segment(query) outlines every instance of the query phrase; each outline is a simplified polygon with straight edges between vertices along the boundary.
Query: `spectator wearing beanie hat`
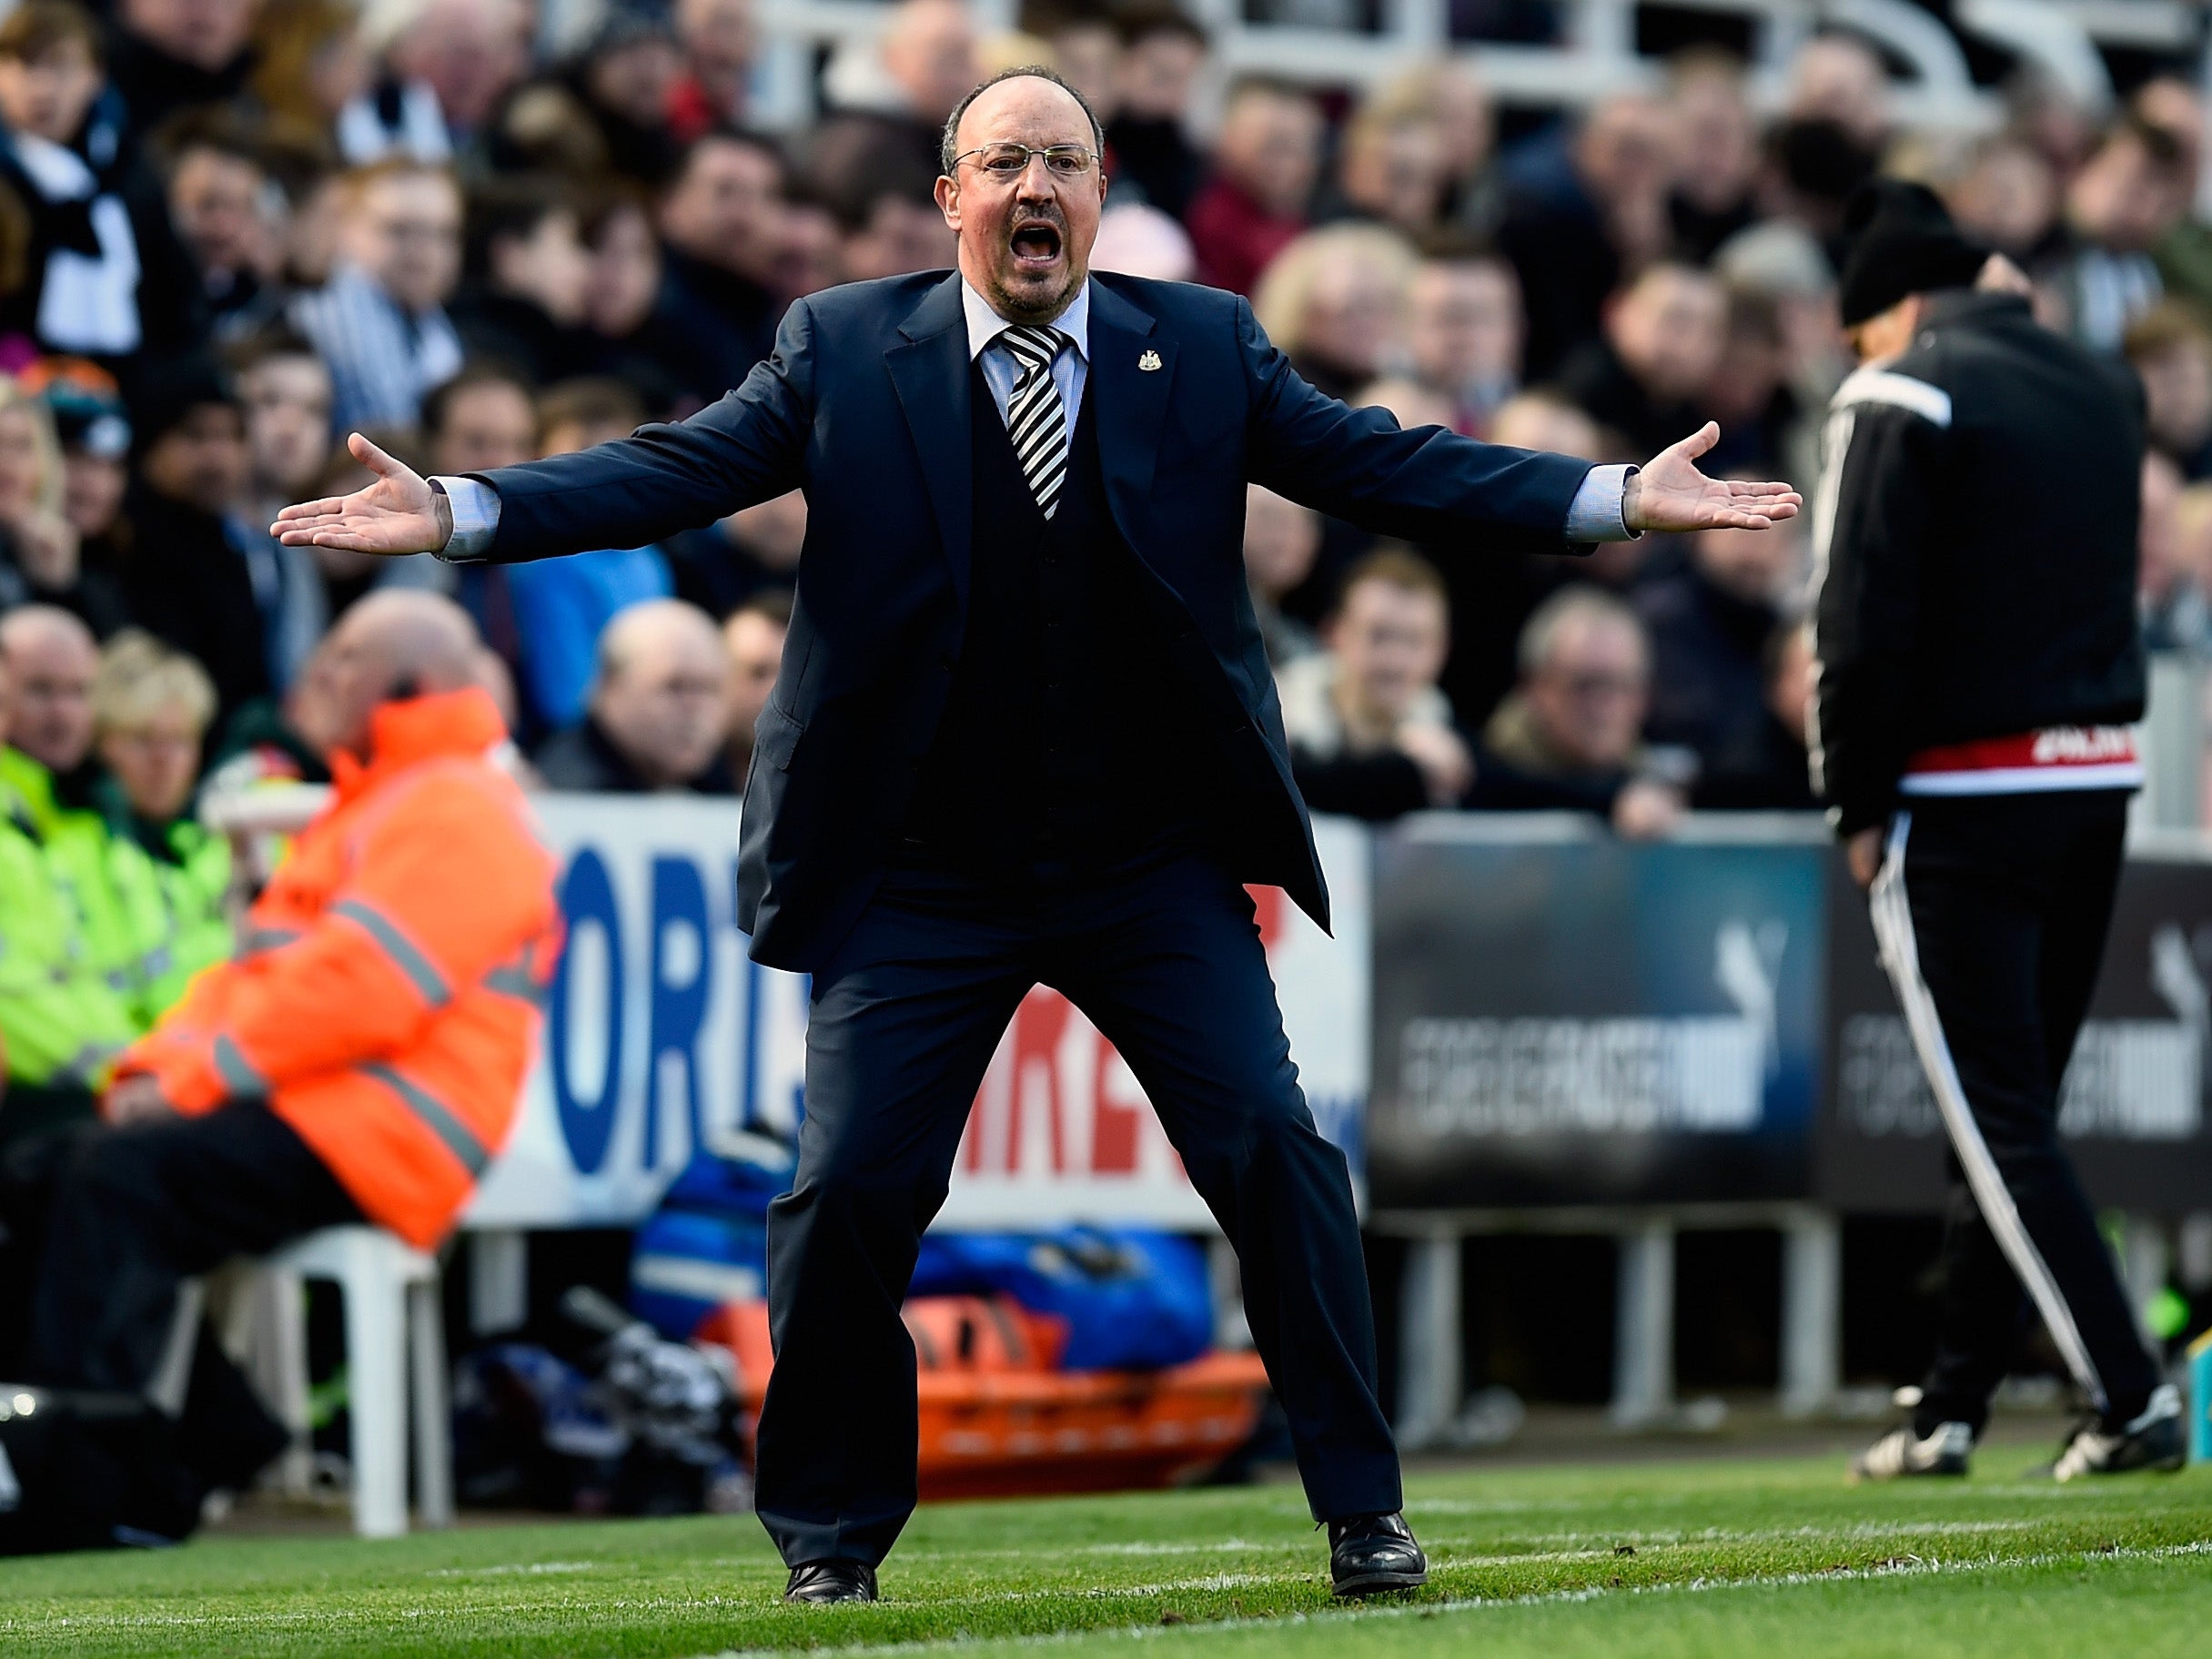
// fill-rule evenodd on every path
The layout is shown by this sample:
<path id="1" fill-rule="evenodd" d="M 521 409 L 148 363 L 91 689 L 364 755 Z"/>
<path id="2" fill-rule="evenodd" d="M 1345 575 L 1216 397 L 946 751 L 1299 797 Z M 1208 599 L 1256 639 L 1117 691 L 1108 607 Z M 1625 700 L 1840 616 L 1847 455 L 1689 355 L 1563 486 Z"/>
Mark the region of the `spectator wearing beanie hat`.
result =
<path id="1" fill-rule="evenodd" d="M 113 378 L 88 359 L 50 357 L 33 364 L 17 378 L 24 389 L 37 394 L 52 415 L 63 468 L 60 511 L 79 535 L 81 561 L 86 568 L 115 575 L 121 561 L 122 504 L 128 482 L 132 429 L 126 407 Z"/>
<path id="2" fill-rule="evenodd" d="M 1959 232 L 1941 200 L 1924 186 L 1884 178 L 1856 195 L 1846 214 L 1844 232 L 1853 240 L 1839 281 L 1839 318 L 1845 329 L 1855 329 L 1892 309 L 1911 296 L 1971 287 L 1990 256 Z"/>

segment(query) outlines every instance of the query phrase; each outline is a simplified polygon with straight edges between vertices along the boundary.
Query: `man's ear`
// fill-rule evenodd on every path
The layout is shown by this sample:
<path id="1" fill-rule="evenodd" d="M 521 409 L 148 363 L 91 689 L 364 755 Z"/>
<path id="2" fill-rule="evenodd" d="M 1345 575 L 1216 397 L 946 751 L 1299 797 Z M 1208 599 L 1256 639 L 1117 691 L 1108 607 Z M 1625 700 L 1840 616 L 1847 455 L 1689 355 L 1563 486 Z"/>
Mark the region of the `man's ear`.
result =
<path id="1" fill-rule="evenodd" d="M 947 226 L 957 233 L 961 228 L 959 203 L 959 186 L 957 180 L 950 176 L 941 175 L 935 182 L 934 197 Z"/>

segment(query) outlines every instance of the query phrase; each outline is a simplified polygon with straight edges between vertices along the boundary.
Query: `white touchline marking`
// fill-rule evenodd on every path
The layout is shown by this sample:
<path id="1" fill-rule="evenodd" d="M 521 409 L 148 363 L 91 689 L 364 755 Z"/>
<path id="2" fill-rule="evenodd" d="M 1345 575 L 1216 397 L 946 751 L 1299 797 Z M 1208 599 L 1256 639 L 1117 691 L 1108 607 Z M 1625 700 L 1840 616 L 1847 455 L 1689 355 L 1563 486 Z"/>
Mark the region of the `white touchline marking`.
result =
<path id="1" fill-rule="evenodd" d="M 1692 1533 L 1650 1534 L 1633 1532 L 1533 1538 L 1527 1543 L 1559 1543 L 1581 1547 L 1524 1549 L 1480 1553 L 1445 1553 L 1464 1547 L 1495 1541 L 1455 1538 L 1432 1539 L 1427 1543 L 1433 1564 L 1440 1568 L 1489 1569 L 1609 1559 L 1621 1542 L 1654 1551 L 1713 1545 L 1833 1541 L 1839 1543 L 1888 1541 L 1903 1543 L 1928 1537 L 1969 1536 L 2034 1530 L 2035 1522 L 1994 1521 L 1885 1524 L 1864 1522 L 1843 1529 L 1801 1528 L 1735 1531 L 1714 1528 Z M 1319 1578 L 1318 1566 L 1291 1573 L 1221 1574 L 1200 1578 L 1079 1587 L 1046 1586 L 1030 1590 L 988 1591 L 933 1600 L 933 1605 L 1019 1602 L 1069 1596 L 1095 1599 L 1236 1587 L 1259 1583 L 1291 1583 Z"/>
<path id="2" fill-rule="evenodd" d="M 1277 1544 L 1234 1537 L 1215 1541 L 1149 1541 L 1107 1542 L 1040 1549 L 1014 1546 L 978 1550 L 899 1550 L 898 1560 L 911 1562 L 1048 1557 L 1056 1559 L 1076 1555 L 1130 1556 L 1168 1556 L 1298 1549 L 1304 1547 L 1292 1540 Z"/>
<path id="3" fill-rule="evenodd" d="M 1289 1584 L 1317 1577 L 1313 1572 L 1274 1573 L 1247 1573 L 1214 1574 L 1203 1577 L 1120 1585 L 1101 1585 L 1078 1588 L 1053 1587 L 1023 1590 L 983 1591 L 946 1597 L 931 1597 L 926 1605 L 948 1609 L 969 1605 L 1066 1599 L 1108 1600 L 1136 1596 L 1146 1597 L 1181 1591 L 1207 1591 L 1241 1588 L 1264 1584 Z"/>
<path id="4" fill-rule="evenodd" d="M 1583 1601 L 1606 1596 L 1772 1587 L 1892 1576 L 1909 1572 L 1995 1573 L 2063 1563 L 2086 1564 L 2212 1555 L 2212 1540 L 2175 1544 L 1919 1562 L 1909 1567 L 1842 1570 L 1699 1579 L 1665 1584 L 1548 1592 L 1516 1597 L 1467 1597 L 1449 1601 L 1200 1622 L 1169 1630 L 1261 1628 L 1354 1617 L 1371 1618 Z M 465 1618 L 482 1610 L 331 1604 L 318 1598 L 311 1607 L 234 1613 L 66 1613 L 49 1617 L 0 1617 L 0 1634 L 71 1629 L 241 1628 L 283 1624 L 371 1624 L 399 1617 Z M 872 1645 L 848 1644 L 846 1651 L 869 1655 L 974 1648 L 994 1643 L 1039 1644 L 1106 1635 L 1146 1636 L 1167 1633 L 1152 1627 L 1098 1626 L 1028 1638 L 990 1637 Z M 1318 1580 L 1315 1573 L 1227 1574 L 1183 1581 L 1096 1587 L 1086 1593 L 1090 1599 L 1152 1598 L 1177 1591 Z M 1846 1530 L 1799 1529 L 1725 1536 L 1720 1542 L 1910 1538 L 1944 1526 L 1862 1524 Z M 590 1603 L 595 1610 L 662 1613 L 727 1606 L 758 1608 L 752 1595 L 624 1596 Z M 977 1601 L 1029 1599 L 1068 1593 L 1039 1591 L 932 1598 L 904 1605 L 952 1608 Z M 584 1603 L 570 1600 L 500 1603 L 500 1614 L 573 1613 Z M 1503 1566 L 1545 1560 L 1543 1555 L 1460 1556 L 1437 1564 L 1455 1568 Z M 720 1651 L 699 1659 L 764 1659 L 791 1650 L 776 1648 Z M 1557 1560 L 1610 1554 L 1607 1548 L 1561 1553 Z"/>
<path id="5" fill-rule="evenodd" d="M 1793 1528 L 1737 1529 L 1721 1527 L 1651 1530 L 1619 1527 L 1470 1535 L 1424 1535 L 1422 1543 L 1431 1554 L 1452 1549 L 1488 1548 L 1490 1554 L 1455 1557 L 1449 1564 L 1481 1565 L 1568 1558 L 1580 1553 L 1607 1553 L 1621 1541 L 1646 1547 L 1725 1543 L 1743 1543 L 1925 1536 L 1965 1536 L 2029 1530 L 2042 1523 L 2017 1520 L 1928 1520 L 1855 1522 L 1843 1527 L 1798 1526 Z M 1231 1537 L 1221 1541 L 1104 1543 L 1045 1550 L 1008 1547 L 993 1550 L 899 1552 L 898 1560 L 904 1563 L 952 1560 L 1059 1559 L 1080 1555 L 1147 1558 L 1245 1553 L 1305 1556 L 1314 1546 L 1300 1538 L 1265 1543 Z M 750 1565 L 757 1563 L 727 1557 L 722 1564 Z M 1527 1549 L 1500 1550 L 1504 1543 L 1532 1545 Z M 1540 1553 L 1547 1545 L 1556 1553 Z"/>
<path id="6" fill-rule="evenodd" d="M 602 1563 L 592 1561 L 552 1561 L 535 1563 L 502 1563 L 477 1566 L 465 1566 L 428 1569 L 424 1575 L 434 1578 L 461 1578 L 516 1574 L 566 1574 L 597 1570 Z"/>
<path id="7" fill-rule="evenodd" d="M 2100 1549 L 1948 1562 L 1914 1557 L 1892 1565 L 1694 1580 L 1658 1585 L 1581 1588 L 1508 1597 L 1481 1597 L 1215 1620 L 1197 1620 L 1179 1625 L 1107 1626 L 1055 1632 L 1034 1636 L 955 1637 L 884 1644 L 850 1644 L 836 1649 L 866 1659 L 885 1655 L 1055 1646 L 1098 1639 L 1145 1641 L 1164 1637 L 1419 1616 L 1461 1616 L 1511 1608 L 1578 1603 L 1609 1598 L 1698 1594 L 1727 1591 L 1801 1587 L 1834 1583 L 1951 1574 L 1995 1574 L 2056 1565 L 2094 1565 L 2124 1562 L 2149 1562 L 2212 1555 L 2212 1540 L 2171 1545 Z M 789 1648 L 724 1650 L 697 1659 L 786 1659 Z"/>

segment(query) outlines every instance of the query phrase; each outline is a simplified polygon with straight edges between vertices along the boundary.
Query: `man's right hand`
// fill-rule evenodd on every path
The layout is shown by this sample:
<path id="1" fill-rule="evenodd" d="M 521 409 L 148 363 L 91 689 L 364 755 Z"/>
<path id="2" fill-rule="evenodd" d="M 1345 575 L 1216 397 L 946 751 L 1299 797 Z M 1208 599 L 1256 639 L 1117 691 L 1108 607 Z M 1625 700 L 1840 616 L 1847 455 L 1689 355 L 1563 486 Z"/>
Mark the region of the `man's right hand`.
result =
<path id="1" fill-rule="evenodd" d="M 454 531 L 450 503 L 441 492 L 432 490 L 424 479 L 355 431 L 347 440 L 350 454 L 377 476 L 369 486 L 344 498 L 328 498 L 285 507 L 270 530 L 285 546 L 318 546 L 378 555 L 401 555 L 438 551 L 445 547 Z"/>

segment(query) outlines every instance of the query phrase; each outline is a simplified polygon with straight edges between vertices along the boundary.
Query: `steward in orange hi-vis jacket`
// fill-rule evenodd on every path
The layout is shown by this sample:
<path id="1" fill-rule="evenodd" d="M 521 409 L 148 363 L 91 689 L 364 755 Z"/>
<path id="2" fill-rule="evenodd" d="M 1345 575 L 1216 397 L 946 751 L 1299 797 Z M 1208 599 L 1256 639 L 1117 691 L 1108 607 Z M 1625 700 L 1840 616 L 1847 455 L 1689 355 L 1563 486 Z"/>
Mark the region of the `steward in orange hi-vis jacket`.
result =
<path id="1" fill-rule="evenodd" d="M 494 759 L 506 730 L 480 678 L 480 642 L 458 605 L 421 591 L 382 591 L 349 606 L 316 659 L 328 713 L 335 792 L 252 911 L 240 957 L 205 971 L 154 1032 L 126 1051 L 102 1105 L 106 1121 L 12 1156 L 5 1170 L 9 1238 L 0 1245 L 0 1288 L 29 1280 L 30 1306 L 20 1332 L 0 1317 L 0 1378 L 62 1390 L 134 1393 L 148 1389 L 170 1348 L 182 1280 L 334 1225 L 376 1221 L 420 1247 L 444 1235 L 509 1133 L 539 1028 L 536 991 L 550 979 L 559 939 L 552 857 L 533 833 L 523 796 Z M 162 1478 L 187 1492 L 244 1485 L 287 1442 L 216 1344 L 200 1334 L 174 1443 L 181 1466 Z M 10 1255 L 35 1250 L 35 1272 L 13 1273 Z"/>
<path id="2" fill-rule="evenodd" d="M 148 1073 L 180 1115 L 204 1114 L 235 1099 L 263 1098 L 327 1166 L 367 1216 L 420 1249 L 434 1245 L 449 1227 L 510 1129 L 540 1025 L 539 993 L 551 974 L 559 936 L 552 859 L 535 835 L 520 789 L 484 756 L 506 733 L 490 695 L 474 688 L 384 704 L 373 716 L 369 764 L 337 755 L 333 803 L 304 832 L 250 914 L 240 958 L 206 972 L 159 1026 L 122 1057 L 117 1076 Z"/>

